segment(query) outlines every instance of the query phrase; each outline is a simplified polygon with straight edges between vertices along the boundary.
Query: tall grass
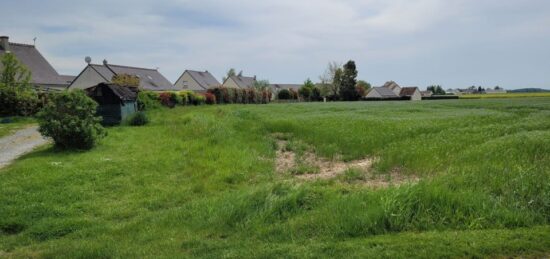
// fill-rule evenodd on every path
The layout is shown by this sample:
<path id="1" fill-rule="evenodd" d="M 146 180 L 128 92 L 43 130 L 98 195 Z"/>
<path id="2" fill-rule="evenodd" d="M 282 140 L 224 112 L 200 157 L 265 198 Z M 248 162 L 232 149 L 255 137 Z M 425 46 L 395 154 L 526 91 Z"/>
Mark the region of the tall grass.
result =
<path id="1" fill-rule="evenodd" d="M 302 257 L 389 256 L 394 257 L 439 256 L 535 255 L 548 252 L 550 230 L 550 100 L 546 98 L 531 99 L 410 102 L 274 104 L 259 106 L 233 105 L 151 110 L 151 123 L 142 127 L 110 127 L 108 137 L 93 151 L 81 153 L 58 153 L 47 147 L 30 154 L 0 172 L 0 256 L 137 257 Z M 284 132 L 291 140 L 306 143 L 320 156 L 351 160 L 373 155 L 380 158 L 373 171 L 382 175 L 397 168 L 404 174 L 415 174 L 423 179 L 418 183 L 376 190 L 365 188 L 359 183 L 337 179 L 306 182 L 274 172 L 275 144 L 272 134 Z"/>

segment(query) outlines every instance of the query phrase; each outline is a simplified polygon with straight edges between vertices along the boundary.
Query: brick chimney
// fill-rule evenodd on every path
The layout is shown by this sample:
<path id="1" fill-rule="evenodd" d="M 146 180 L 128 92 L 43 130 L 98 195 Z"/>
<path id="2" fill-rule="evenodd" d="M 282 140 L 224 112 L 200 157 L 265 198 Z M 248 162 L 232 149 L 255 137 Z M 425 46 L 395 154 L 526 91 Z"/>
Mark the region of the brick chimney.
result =
<path id="1" fill-rule="evenodd" d="M 9 37 L 7 36 L 0 36 L 0 46 L 3 50 L 7 52 L 8 51 L 10 51 L 9 41 Z"/>

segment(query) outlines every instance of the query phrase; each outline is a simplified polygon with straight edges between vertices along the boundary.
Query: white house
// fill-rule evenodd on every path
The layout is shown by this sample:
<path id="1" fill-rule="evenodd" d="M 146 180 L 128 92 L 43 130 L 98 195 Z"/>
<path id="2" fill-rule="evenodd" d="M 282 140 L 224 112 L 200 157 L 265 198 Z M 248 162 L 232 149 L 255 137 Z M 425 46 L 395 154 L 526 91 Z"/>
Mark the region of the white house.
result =
<path id="1" fill-rule="evenodd" d="M 178 80 L 175 82 L 174 86 L 179 89 L 184 90 L 190 90 L 196 92 L 205 92 L 209 89 L 221 86 L 221 85 L 212 74 L 207 71 L 202 72 L 202 71 L 185 70 Z"/>
<path id="2" fill-rule="evenodd" d="M 88 64 L 84 69 L 73 81 L 70 85 L 68 89 L 85 89 L 99 84 L 100 83 L 111 83 L 113 76 L 125 74 L 138 77 L 140 81 L 140 89 L 155 91 L 163 91 L 180 90 L 173 86 L 171 82 L 169 81 L 156 69 L 143 68 L 108 64 L 105 59 L 102 65 L 94 64 Z"/>
<path id="3" fill-rule="evenodd" d="M 368 98 L 398 98 L 399 96 L 393 91 L 389 88 L 385 87 L 374 87 L 372 88 L 371 88 L 365 97 Z"/>

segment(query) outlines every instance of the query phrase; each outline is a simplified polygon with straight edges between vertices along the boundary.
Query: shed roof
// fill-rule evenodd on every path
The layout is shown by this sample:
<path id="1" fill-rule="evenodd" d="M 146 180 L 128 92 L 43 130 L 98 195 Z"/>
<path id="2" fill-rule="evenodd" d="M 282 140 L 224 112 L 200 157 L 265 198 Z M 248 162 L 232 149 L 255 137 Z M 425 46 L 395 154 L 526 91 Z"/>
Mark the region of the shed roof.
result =
<path id="1" fill-rule="evenodd" d="M 108 89 L 112 91 L 114 95 L 118 97 L 121 101 L 135 101 L 137 98 L 137 93 L 126 86 L 122 86 L 110 83 L 101 83 L 97 85 L 86 89 L 85 88 L 86 91 L 89 95 L 95 93 L 98 87 L 99 88 Z"/>

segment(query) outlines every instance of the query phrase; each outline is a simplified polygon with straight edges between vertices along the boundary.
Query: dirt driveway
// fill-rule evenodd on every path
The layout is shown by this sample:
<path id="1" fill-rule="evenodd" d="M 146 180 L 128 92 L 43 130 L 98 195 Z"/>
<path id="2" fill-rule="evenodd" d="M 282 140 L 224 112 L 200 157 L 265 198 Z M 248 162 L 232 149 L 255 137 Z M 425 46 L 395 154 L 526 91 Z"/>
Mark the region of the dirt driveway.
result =
<path id="1" fill-rule="evenodd" d="M 48 143 L 48 140 L 43 137 L 38 131 L 38 126 L 31 126 L 17 131 L 14 134 L 0 138 L 0 169 L 8 165 L 16 159 L 21 156 L 31 151 L 35 148 L 41 145 Z"/>

